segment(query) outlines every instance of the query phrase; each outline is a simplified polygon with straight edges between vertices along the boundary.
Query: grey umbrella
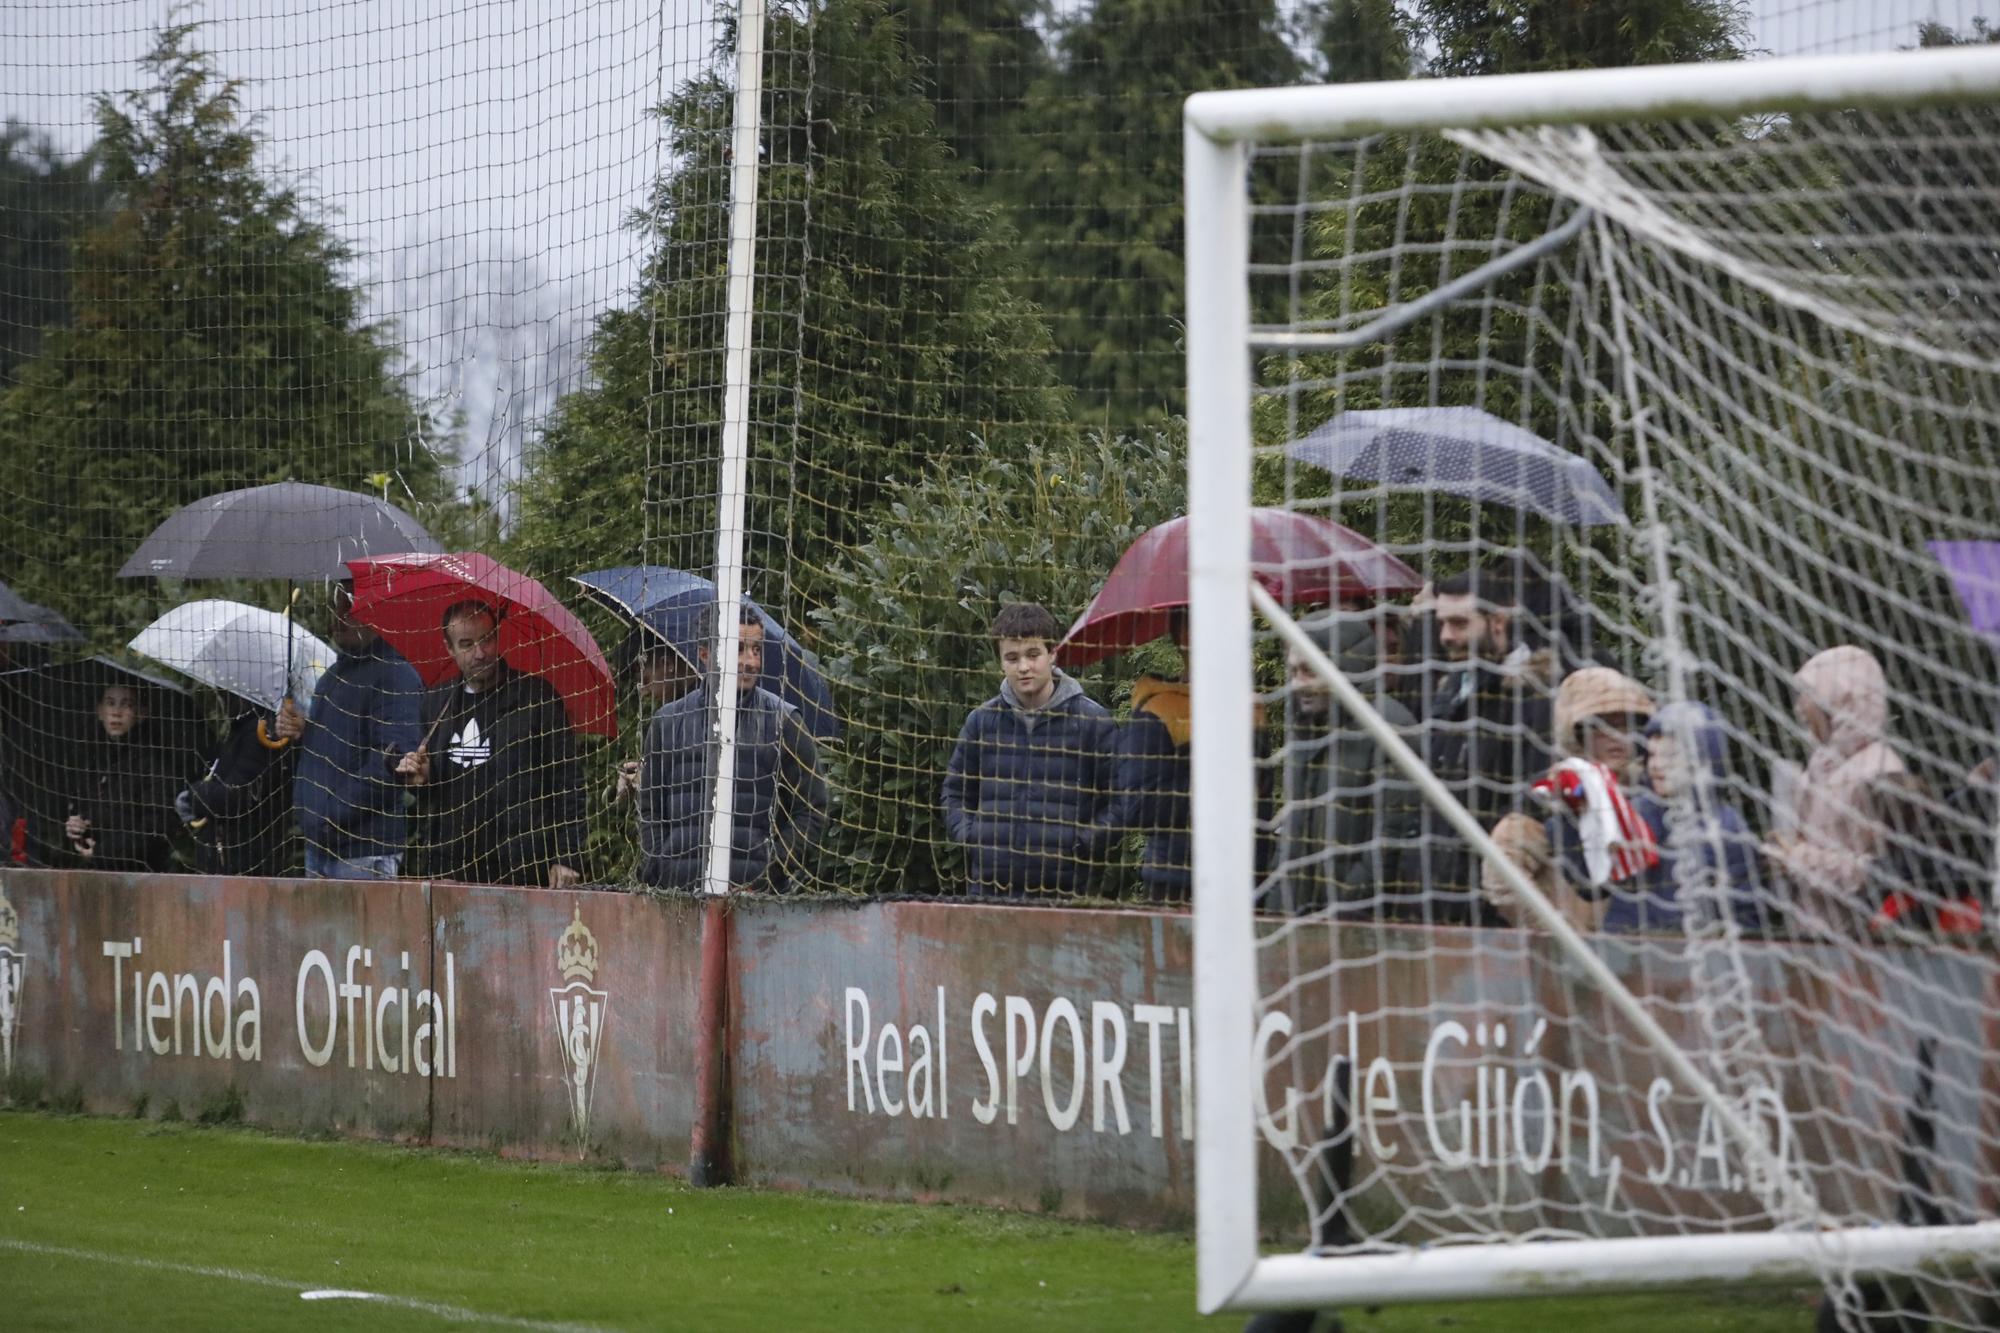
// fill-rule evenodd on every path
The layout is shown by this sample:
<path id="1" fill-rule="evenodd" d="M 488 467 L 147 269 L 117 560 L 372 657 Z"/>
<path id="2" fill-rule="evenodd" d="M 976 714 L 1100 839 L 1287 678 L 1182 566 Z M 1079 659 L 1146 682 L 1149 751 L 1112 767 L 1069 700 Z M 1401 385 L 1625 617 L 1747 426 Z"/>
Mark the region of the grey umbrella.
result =
<path id="1" fill-rule="evenodd" d="M 0 643 L 41 644 L 75 643 L 84 641 L 85 636 L 59 613 L 49 608 L 13 598 L 9 605 L 22 611 L 20 615 L 12 617 L 0 616 Z"/>
<path id="2" fill-rule="evenodd" d="M 0 622 L 26 621 L 31 619 L 41 608 L 16 594 L 4 582 L 0 582 Z"/>
<path id="3" fill-rule="evenodd" d="M 188 504 L 161 523 L 118 571 L 121 578 L 159 577 L 180 579 L 263 578 L 305 582 L 348 578 L 347 560 L 413 552 L 434 553 L 442 549 L 414 518 L 380 497 L 318 485 L 285 482 L 222 493 Z"/>
<path id="4" fill-rule="evenodd" d="M 1513 508 L 1579 527 L 1621 524 L 1627 521 L 1618 495 L 1588 461 L 1490 413 L 1469 406 L 1346 411 L 1286 446 L 1287 456 L 1353 480 L 1371 481 L 1390 487 L 1434 491 Z"/>

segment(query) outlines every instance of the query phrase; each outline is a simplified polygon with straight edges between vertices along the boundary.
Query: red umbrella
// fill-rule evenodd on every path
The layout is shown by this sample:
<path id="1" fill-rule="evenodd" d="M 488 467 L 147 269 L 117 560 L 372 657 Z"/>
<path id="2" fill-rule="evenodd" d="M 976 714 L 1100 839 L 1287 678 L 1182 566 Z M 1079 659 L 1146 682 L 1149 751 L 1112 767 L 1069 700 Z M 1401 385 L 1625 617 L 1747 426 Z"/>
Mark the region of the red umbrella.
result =
<path id="1" fill-rule="evenodd" d="M 1273 597 L 1288 606 L 1371 600 L 1420 589 L 1423 579 L 1400 559 L 1354 531 L 1324 518 L 1287 509 L 1263 507 L 1251 510 L 1253 572 Z M 1142 534 L 1121 557 L 1098 594 L 1065 636 L 1058 659 L 1066 666 L 1083 666 L 1168 634 L 1171 610 L 1188 605 L 1188 519 L 1180 516 Z"/>
<path id="2" fill-rule="evenodd" d="M 604 656 L 586 627 L 537 581 L 477 553 L 401 554 L 346 562 L 354 575 L 354 617 L 375 628 L 410 661 L 426 684 L 435 685 L 454 678 L 458 669 L 447 651 L 440 623 L 445 610 L 460 600 L 482 601 L 500 613 L 499 632 L 501 659 L 514 670 L 544 678 L 563 699 L 571 725 L 580 732 L 616 737 L 615 684 Z"/>

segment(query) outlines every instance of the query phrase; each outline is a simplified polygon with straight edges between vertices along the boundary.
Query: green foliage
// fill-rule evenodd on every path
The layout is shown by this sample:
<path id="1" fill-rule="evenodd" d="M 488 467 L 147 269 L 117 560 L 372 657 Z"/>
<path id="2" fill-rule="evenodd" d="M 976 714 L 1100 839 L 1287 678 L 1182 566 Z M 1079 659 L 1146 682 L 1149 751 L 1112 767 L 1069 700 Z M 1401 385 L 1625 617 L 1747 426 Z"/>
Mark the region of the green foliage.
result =
<path id="1" fill-rule="evenodd" d="M 101 211 L 107 195 L 89 154 L 65 159 L 48 138 L 11 119 L 0 130 L 0 392 L 8 385 L 15 367 L 35 353 L 44 327 L 68 323 L 70 250 L 75 234 Z"/>
<path id="2" fill-rule="evenodd" d="M 924 93 L 932 106 L 937 127 L 956 158 L 972 171 L 975 185 L 996 169 L 1004 169 L 1029 86 L 1050 66 L 1048 50 L 1034 24 L 1043 6 L 1034 0 L 895 0 L 891 8 L 904 22 L 909 52 L 921 70 Z"/>
<path id="3" fill-rule="evenodd" d="M 1435 48 L 1427 66 L 1433 75 L 1478 75 L 1708 61 L 1740 57 L 1747 34 L 1747 14 L 1738 0 L 1416 0 L 1415 20 Z"/>
<path id="4" fill-rule="evenodd" d="M 1180 324 L 1184 307 L 1181 102 L 1192 90 L 1290 84 L 1302 80 L 1306 68 L 1286 36 L 1273 0 L 1218 6 L 1198 0 L 1100 0 L 1058 29 L 1056 65 L 1034 88 L 1022 124 L 1019 167 L 1008 182 L 1028 261 L 1028 289 L 1050 316 L 1061 380 L 1078 390 L 1081 419 L 1116 431 L 1138 422 L 1158 422 L 1182 410 L 1185 370 Z"/>
<path id="5" fill-rule="evenodd" d="M 942 469 L 899 487 L 889 511 L 836 571 L 838 595 L 819 616 L 821 658 L 845 713 L 846 739 L 826 753 L 836 804 L 828 835 L 827 886 L 868 893 L 930 893 L 956 890 L 960 862 L 940 823 L 937 794 L 965 713 L 998 690 L 998 672 L 985 631 L 1000 605 L 1012 601 L 1040 602 L 1066 624 L 1080 614 L 1133 538 L 1185 509 L 1185 441 L 1178 425 L 1172 429 L 1115 439 L 1062 431 L 1015 460 L 993 457 L 971 474 Z M 1082 673 L 1081 682 L 1092 696 L 1113 707 L 1125 699 L 1144 659 L 1128 655 Z"/>
<path id="6" fill-rule="evenodd" d="M 899 480 L 1020 450 L 1067 413 L 1048 366 L 1048 337 L 1033 308 L 1013 293 L 1004 234 L 993 214 L 977 204 L 936 128 L 898 19 L 878 0 L 836 0 L 823 6 L 774 9 L 768 20 L 748 493 L 749 588 L 789 624 L 830 596 L 829 571 L 844 549 L 863 540 Z M 702 571 L 712 567 L 723 382 L 729 134 L 733 90 L 719 68 L 689 81 L 661 109 L 673 164 L 657 182 L 643 220 L 653 247 L 638 306 L 603 316 L 592 341 L 590 387 L 564 399 L 528 459 L 513 547 L 524 567 L 544 574 L 644 560 Z"/>
<path id="7" fill-rule="evenodd" d="M 0 492 L 8 496 L 12 526 L 5 557 L 17 590 L 67 610 L 81 626 L 117 627 L 117 638 L 165 604 L 153 590 L 114 582 L 115 569 L 167 513 L 206 494 L 287 478 L 367 490 L 378 473 L 416 502 L 440 502 L 449 450 L 407 393 L 385 330 L 364 321 L 359 293 L 343 276 L 352 256 L 304 197 L 260 168 L 261 134 L 240 112 L 238 89 L 194 43 L 195 25 L 176 21 L 164 29 L 143 63 L 150 87 L 97 101 L 96 164 L 115 201 L 106 215 L 76 241 L 71 325 L 51 330 L 0 401 Z"/>
<path id="8" fill-rule="evenodd" d="M 1477 405 L 1577 453 L 1587 437 L 1627 453 L 1632 443 L 1617 396 L 1600 393 L 1603 369 L 1586 363 L 1569 327 L 1572 250 L 1498 278 L 1472 298 L 1361 349 L 1267 364 L 1267 375 L 1311 384 L 1291 398 L 1260 403 L 1259 438 L 1272 444 L 1348 410 L 1431 405 Z M 1355 323 L 1430 293 L 1507 247 L 1532 241 L 1569 218 L 1572 205 L 1510 187 L 1508 170 L 1437 135 L 1377 135 L 1366 153 L 1326 153 L 1315 159 L 1312 198 L 1352 203 L 1318 212 L 1308 221 L 1307 249 L 1326 265 L 1308 277 L 1300 308 L 1304 318 Z M 1731 58 L 1741 54 L 1742 15 L 1728 0 L 1651 0 L 1637 5 L 1526 1 L 1418 0 L 1405 21 L 1362 2 L 1338 7 L 1325 30 L 1343 25 L 1358 36 L 1348 49 L 1349 62 L 1363 59 L 1362 39 L 1375 44 L 1374 64 L 1387 65 L 1412 42 L 1426 38 L 1433 47 L 1426 74 L 1508 73 Z M 1478 507 L 1453 498 L 1405 493 L 1343 508 L 1340 518 L 1386 543 L 1414 547 L 1524 546 L 1559 555 L 1573 575 L 1583 570 L 1579 549 L 1555 553 L 1548 525 L 1507 508 Z M 1266 461 L 1258 476 L 1259 497 L 1275 502 L 1302 481 Z M 1601 547 L 1619 537 L 1600 529 L 1584 540 Z M 1613 459 L 1593 457 L 1609 473 Z"/>

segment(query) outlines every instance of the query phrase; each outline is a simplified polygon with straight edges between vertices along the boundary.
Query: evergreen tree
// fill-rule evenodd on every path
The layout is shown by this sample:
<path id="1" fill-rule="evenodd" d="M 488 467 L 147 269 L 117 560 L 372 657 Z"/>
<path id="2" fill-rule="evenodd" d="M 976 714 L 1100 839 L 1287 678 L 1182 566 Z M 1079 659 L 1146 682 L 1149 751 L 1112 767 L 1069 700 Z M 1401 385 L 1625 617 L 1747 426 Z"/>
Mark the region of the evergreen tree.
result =
<path id="1" fill-rule="evenodd" d="M 1729 0 L 1418 0 L 1413 7 L 1417 24 L 1434 46 L 1427 72 L 1437 76 L 1498 74 L 1708 61 L 1740 57 L 1745 33 L 1743 8 Z"/>
<path id="2" fill-rule="evenodd" d="M 747 567 L 751 591 L 791 625 L 808 630 L 802 613 L 833 596 L 832 568 L 844 549 L 863 540 L 900 479 L 1020 450 L 1067 415 L 1048 366 L 1048 336 L 1033 307 L 1013 293 L 1004 234 L 992 211 L 978 206 L 936 129 L 897 19 L 880 0 L 836 0 L 769 13 L 753 348 Z M 641 560 L 707 572 L 712 566 L 722 398 L 732 88 L 719 67 L 682 86 L 661 110 L 672 149 L 643 220 L 652 247 L 637 306 L 601 318 L 590 349 L 590 386 L 563 399 L 527 459 L 512 547 L 523 566 L 548 574 Z"/>
<path id="3" fill-rule="evenodd" d="M 1060 30 L 1055 68 L 1033 89 L 1020 143 L 1021 165 L 1009 184 L 1025 242 L 1029 289 L 1048 313 L 1059 354 L 1059 374 L 1079 394 L 1079 418 L 1117 428 L 1183 411 L 1185 367 L 1180 322 L 1184 315 L 1181 103 L 1192 90 L 1297 83 L 1308 71 L 1286 36 L 1274 0 L 1217 6 L 1204 0 L 1100 0 Z"/>
<path id="4" fill-rule="evenodd" d="M 1319 23 L 1316 44 L 1323 61 L 1325 80 L 1330 83 L 1368 82 L 1400 79 L 1411 75 L 1416 59 L 1417 41 L 1413 23 L 1397 0 L 1330 0 Z"/>
<path id="5" fill-rule="evenodd" d="M 364 490 L 373 476 L 408 502 L 438 499 L 448 456 L 406 391 L 382 330 L 363 319 L 359 293 L 343 279 L 351 254 L 299 193 L 259 170 L 260 133 L 240 112 L 240 87 L 194 46 L 195 24 L 172 23 L 142 62 L 151 86 L 96 102 L 98 166 L 114 200 L 105 218 L 78 239 L 72 283 L 73 323 L 50 331 L 0 402 L 0 492 L 9 496 L 11 536 L 5 556 L 17 588 L 40 600 L 79 610 L 94 624 L 114 624 L 107 598 L 124 618 L 142 615 L 156 602 L 145 588 L 113 582 L 116 569 L 165 514 L 206 494 L 288 478 Z"/>
<path id="6" fill-rule="evenodd" d="M 106 195 L 88 154 L 66 159 L 50 139 L 11 119 L 0 130 L 0 391 L 9 384 L 15 367 L 35 353 L 43 328 L 68 322 L 70 250 L 75 234 L 95 219 Z"/>
<path id="7" fill-rule="evenodd" d="M 940 0 L 896 0 L 892 7 L 904 21 L 908 50 L 915 61 L 939 131 L 959 161 L 970 170 L 976 188 L 1005 188 L 991 174 L 1006 169 L 1013 137 L 1030 88 L 1050 66 L 1049 51 L 1032 22 L 1042 6 L 1033 0 L 968 0 L 963 4 Z"/>

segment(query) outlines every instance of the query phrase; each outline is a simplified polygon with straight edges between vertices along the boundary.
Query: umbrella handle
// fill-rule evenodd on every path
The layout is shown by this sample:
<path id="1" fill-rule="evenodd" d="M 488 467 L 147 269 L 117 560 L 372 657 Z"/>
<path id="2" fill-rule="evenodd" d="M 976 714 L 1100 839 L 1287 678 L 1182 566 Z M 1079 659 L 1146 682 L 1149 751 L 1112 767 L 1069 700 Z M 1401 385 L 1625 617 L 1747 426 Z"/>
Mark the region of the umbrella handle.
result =
<path id="1" fill-rule="evenodd" d="M 302 591 L 297 585 L 291 588 L 286 608 L 286 675 L 287 693 L 283 696 L 280 707 L 293 699 L 288 689 L 292 679 L 293 663 L 293 643 L 294 609 Z M 260 718 L 257 725 L 257 739 L 264 748 L 275 751 L 291 745 L 291 738 L 272 736 L 267 728 L 266 719 Z"/>
<path id="2" fill-rule="evenodd" d="M 290 738 L 272 736 L 267 727 L 267 719 L 259 718 L 257 725 L 257 739 L 264 748 L 275 751 L 283 749 L 292 743 Z"/>

